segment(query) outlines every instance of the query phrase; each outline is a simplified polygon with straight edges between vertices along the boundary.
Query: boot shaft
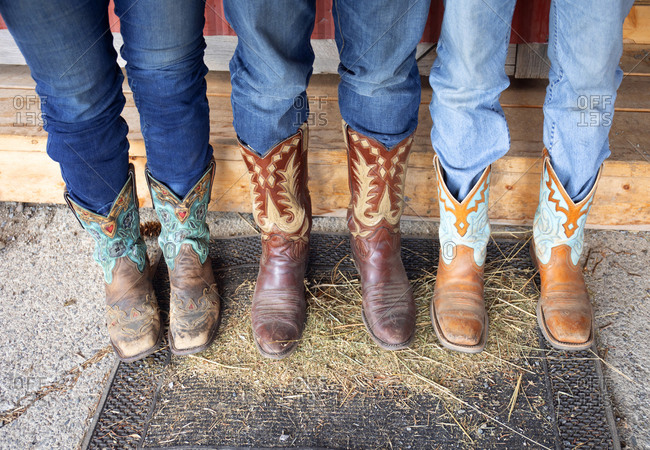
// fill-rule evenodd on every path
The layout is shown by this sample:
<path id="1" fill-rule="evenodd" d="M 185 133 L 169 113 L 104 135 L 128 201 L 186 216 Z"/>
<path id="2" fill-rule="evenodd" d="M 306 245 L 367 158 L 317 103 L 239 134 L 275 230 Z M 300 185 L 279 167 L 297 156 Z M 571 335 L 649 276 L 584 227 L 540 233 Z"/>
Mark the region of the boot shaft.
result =
<path id="1" fill-rule="evenodd" d="M 374 139 L 364 136 L 351 128 L 343 121 L 343 132 L 347 147 L 349 180 L 351 198 L 348 210 L 348 226 L 353 237 L 367 238 L 380 227 L 384 227 L 392 233 L 399 233 L 399 225 L 404 206 L 404 191 L 408 161 L 413 140 L 413 135 L 406 138 L 390 150 Z"/>
<path id="2" fill-rule="evenodd" d="M 263 242 L 268 242 L 275 236 L 281 236 L 286 241 L 308 243 L 312 220 L 311 213 L 311 202 L 308 187 L 308 128 L 305 122 L 297 133 L 277 144 L 263 158 L 240 141 L 241 154 L 250 174 L 250 188 L 254 219 L 262 231 Z"/>
<path id="3" fill-rule="evenodd" d="M 602 168 L 599 172 L 593 187 L 587 196 L 578 203 L 574 203 L 559 180 L 551 164 L 550 156 L 545 148 L 544 153 L 543 168 L 540 186 L 539 201 L 534 220 L 533 229 L 535 254 L 541 264 L 546 264 L 550 261 L 552 249 L 564 244 L 571 249 L 570 259 L 573 264 L 577 264 L 582 253 L 584 240 L 584 228 L 593 200 Z"/>
<path id="4" fill-rule="evenodd" d="M 489 189 L 491 170 L 490 165 L 486 168 L 477 182 L 468 195 L 460 202 L 450 193 L 445 183 L 443 171 L 437 155 L 433 158 L 436 175 L 440 217 L 439 237 L 440 241 L 440 252 L 444 262 L 449 265 L 456 255 L 456 246 L 463 245 L 473 249 L 474 262 L 482 267 L 485 261 L 487 244 L 490 236 L 490 226 L 488 217 Z"/>
<path id="5" fill-rule="evenodd" d="M 155 179 L 147 168 L 146 175 L 154 207 L 161 223 L 161 232 L 158 240 L 168 266 L 173 271 L 176 259 L 183 244 L 189 244 L 198 256 L 201 264 L 205 262 L 209 252 L 209 228 L 206 223 L 207 210 L 210 199 L 214 175 L 215 162 L 212 160 L 205 172 L 189 192 L 181 199 L 161 182 Z"/>
<path id="6" fill-rule="evenodd" d="M 103 269 L 105 282 L 110 285 L 113 281 L 113 271 L 119 258 L 126 257 L 133 262 L 141 273 L 145 270 L 146 246 L 140 235 L 140 224 L 136 190 L 134 169 L 131 164 L 126 183 L 117 196 L 107 216 L 97 214 L 75 203 L 67 191 L 64 196 L 67 203 L 81 225 L 91 236 L 95 242 L 93 257 Z"/>

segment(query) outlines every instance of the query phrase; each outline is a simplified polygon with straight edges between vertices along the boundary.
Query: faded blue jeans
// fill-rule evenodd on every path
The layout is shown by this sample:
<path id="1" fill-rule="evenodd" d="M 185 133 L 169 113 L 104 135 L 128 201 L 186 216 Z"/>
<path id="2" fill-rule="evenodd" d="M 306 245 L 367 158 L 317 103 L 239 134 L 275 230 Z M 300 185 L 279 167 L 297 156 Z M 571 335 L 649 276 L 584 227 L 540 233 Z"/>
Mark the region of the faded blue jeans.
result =
<path id="1" fill-rule="evenodd" d="M 430 140 L 440 159 L 450 191 L 460 201 L 467 195 L 486 167 L 507 153 L 510 143 L 508 127 L 499 100 L 500 93 L 509 86 L 509 81 L 504 70 L 515 0 L 451 0 L 446 2 L 442 30 L 437 49 L 438 55 L 430 75 L 433 97 L 430 107 L 433 123 Z M 549 79 L 544 106 L 544 124 L 543 141 L 550 154 L 553 167 L 568 193 L 576 201 L 582 199 L 592 187 L 600 165 L 610 154 L 608 137 L 614 112 L 616 93 L 623 76 L 619 63 L 622 52 L 622 24 L 632 5 L 633 0 L 553 0 L 550 11 L 548 56 L 550 60 Z"/>
<path id="2" fill-rule="evenodd" d="M 355 130 L 379 141 L 388 148 L 396 145 L 416 129 L 421 90 L 419 74 L 415 59 L 416 47 L 422 35 L 428 14 L 429 0 L 334 0 L 332 10 L 335 27 L 335 38 L 340 54 L 339 104 L 342 117 Z M 314 56 L 310 41 L 315 19 L 315 0 L 224 0 L 226 17 L 239 37 L 237 49 L 230 63 L 234 127 L 240 139 L 259 154 L 265 154 L 278 143 L 294 133 L 308 119 L 309 111 L 306 90 L 312 71 Z"/>
<path id="3" fill-rule="evenodd" d="M 125 104 L 125 98 L 122 92 L 123 75 L 117 64 L 108 19 L 108 0 L 0 0 L 0 12 L 29 66 L 41 99 L 44 127 L 48 133 L 47 150 L 50 157 L 59 163 L 65 183 L 74 201 L 95 212 L 106 214 L 127 179 L 128 157 L 127 124 L 120 115 Z M 141 119 L 141 128 L 147 150 L 148 166 L 154 177 L 164 183 L 179 195 L 184 196 L 204 172 L 212 155 L 209 139 L 209 111 L 206 93 L 203 28 L 205 2 L 197 0 L 115 0 L 115 12 L 119 16 L 124 45 L 120 51 L 125 60 L 128 79 Z"/>

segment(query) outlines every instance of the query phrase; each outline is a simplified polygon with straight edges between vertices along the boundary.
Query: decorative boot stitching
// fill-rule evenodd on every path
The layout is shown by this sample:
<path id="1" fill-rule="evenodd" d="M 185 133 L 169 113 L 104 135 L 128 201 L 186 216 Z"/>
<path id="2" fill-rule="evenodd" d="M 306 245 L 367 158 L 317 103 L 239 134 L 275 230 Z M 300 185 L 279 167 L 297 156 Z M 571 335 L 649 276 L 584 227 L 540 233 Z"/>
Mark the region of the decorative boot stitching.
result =
<path id="1" fill-rule="evenodd" d="M 344 122 L 344 134 L 347 138 L 352 190 L 351 202 L 349 208 L 349 222 L 351 234 L 355 237 L 365 238 L 373 234 L 380 225 L 395 233 L 399 232 L 399 225 L 404 206 L 404 196 L 405 178 L 411 146 L 413 140 L 412 135 L 400 143 L 395 148 L 388 150 L 378 142 L 362 135 L 351 129 Z"/>
<path id="2" fill-rule="evenodd" d="M 154 326 L 154 320 L 157 320 L 159 310 L 154 292 L 146 295 L 145 301 L 137 307 L 133 307 L 128 311 L 122 310 L 119 305 L 111 306 L 107 305 L 106 310 L 106 315 L 107 325 L 110 334 L 117 333 L 125 336 L 138 337 L 144 335 L 150 327 Z"/>
<path id="3" fill-rule="evenodd" d="M 102 267 L 106 283 L 111 285 L 113 277 L 113 269 L 118 258 L 127 257 L 136 264 L 140 273 L 145 270 L 146 246 L 140 235 L 139 227 L 140 223 L 137 202 L 134 185 L 134 173 L 131 167 L 127 181 L 116 198 L 107 216 L 103 216 L 90 211 L 74 202 L 66 191 L 65 197 L 66 201 L 83 227 L 95 241 L 94 258 Z"/>
<path id="4" fill-rule="evenodd" d="M 547 152 L 545 154 L 542 177 L 540 185 L 540 197 L 534 220 L 533 230 L 535 246 L 535 253 L 540 263 L 546 264 L 550 261 L 552 249 L 560 245 L 568 245 L 571 249 L 571 260 L 573 264 L 577 264 L 582 253 L 584 240 L 584 227 L 592 204 L 595 191 L 600 175 L 600 170 L 595 184 L 590 193 L 580 202 L 575 204 L 567 194 L 552 167 Z"/>
<path id="5" fill-rule="evenodd" d="M 163 184 L 154 178 L 147 171 L 147 177 L 155 209 L 161 221 L 161 233 L 158 240 L 168 266 L 172 270 L 174 269 L 175 261 L 183 244 L 189 244 L 198 256 L 202 265 L 208 256 L 209 228 L 206 223 L 206 218 L 214 174 L 214 160 L 201 178 L 182 200 Z"/>
<path id="6" fill-rule="evenodd" d="M 267 241 L 273 234 L 281 234 L 285 239 L 307 242 L 311 224 L 308 215 L 306 204 L 309 198 L 306 189 L 307 128 L 305 124 L 295 136 L 286 140 L 283 145 L 277 147 L 263 157 L 256 156 L 252 151 L 241 145 L 241 153 L 249 171 L 251 180 L 250 188 L 254 219 L 262 231 L 262 238 Z"/>
<path id="7" fill-rule="evenodd" d="M 443 260 L 446 264 L 450 264 L 454 258 L 456 246 L 463 245 L 472 248 L 475 263 L 479 266 L 483 266 L 486 256 L 486 249 L 490 234 L 490 228 L 488 216 L 489 190 L 491 171 L 490 167 L 486 168 L 479 180 L 464 200 L 460 203 L 452 196 L 445 184 L 439 160 L 436 155 L 434 162 L 437 178 L 437 186 L 440 214 L 439 238 Z"/>

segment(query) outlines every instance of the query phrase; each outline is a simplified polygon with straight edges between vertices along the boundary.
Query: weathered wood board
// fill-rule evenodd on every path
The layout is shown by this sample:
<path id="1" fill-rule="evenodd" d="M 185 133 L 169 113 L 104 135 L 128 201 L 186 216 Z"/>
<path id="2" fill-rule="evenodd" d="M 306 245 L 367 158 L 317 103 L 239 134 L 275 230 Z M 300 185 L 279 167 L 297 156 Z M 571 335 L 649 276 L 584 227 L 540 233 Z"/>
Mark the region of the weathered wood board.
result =
<path id="1" fill-rule="evenodd" d="M 595 203 L 589 218 L 590 226 L 650 230 L 650 77 L 625 77 L 620 90 L 610 139 L 613 155 L 606 163 Z M 4 75 L 0 87 L 0 201 L 62 202 L 63 185 L 57 164 L 50 160 L 45 151 L 47 138 L 36 118 L 26 114 L 38 112 L 33 86 L 24 68 L 10 66 L 0 70 Z M 510 128 L 512 146 L 508 155 L 494 164 L 490 202 L 490 217 L 495 223 L 530 224 L 536 206 L 541 165 L 544 80 L 514 80 L 501 99 Z M 311 121 L 309 170 L 314 214 L 343 216 L 349 199 L 346 156 L 341 131 L 341 118 L 338 110 L 337 75 L 319 75 L 313 77 L 309 91 L 312 116 Z M 211 71 L 208 77 L 208 94 L 211 111 L 211 142 L 215 151 L 217 171 L 210 209 L 214 210 L 248 212 L 250 208 L 247 172 L 240 158 L 232 125 L 229 74 Z M 431 122 L 428 110 L 431 92 L 425 81 L 419 118 L 420 123 L 409 165 L 406 190 L 406 215 L 429 220 L 438 216 L 438 212 L 429 133 Z M 139 127 L 139 118 L 130 93 L 126 89 L 127 103 L 123 115 L 130 125 L 131 159 L 136 167 L 138 190 L 143 205 L 150 205 L 143 174 L 147 154 Z M 636 68 L 646 69 L 643 59 Z M 629 65 L 638 60 L 630 56 Z"/>

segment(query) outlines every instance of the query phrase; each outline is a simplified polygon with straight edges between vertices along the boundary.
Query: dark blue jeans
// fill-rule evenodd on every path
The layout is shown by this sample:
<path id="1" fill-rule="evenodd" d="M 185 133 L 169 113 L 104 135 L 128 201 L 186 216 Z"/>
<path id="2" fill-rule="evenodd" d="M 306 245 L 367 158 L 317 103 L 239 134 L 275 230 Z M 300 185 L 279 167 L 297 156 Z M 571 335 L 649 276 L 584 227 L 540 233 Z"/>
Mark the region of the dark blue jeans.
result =
<path id="1" fill-rule="evenodd" d="M 91 210 L 105 215 L 126 181 L 128 166 L 127 124 L 120 115 L 126 101 L 122 92 L 123 75 L 117 63 L 108 21 L 108 0 L 0 0 L 0 12 L 29 66 L 42 102 L 44 127 L 48 134 L 47 151 L 51 158 L 60 163 L 62 175 L 73 200 Z M 209 144 L 209 109 L 206 94 L 203 27 L 205 2 L 198 0 L 115 0 L 115 12 L 120 18 L 124 45 L 120 51 L 127 62 L 127 75 L 141 119 L 141 128 L 146 146 L 149 170 L 182 198 L 202 175 L 212 156 L 212 149 Z"/>
<path id="2" fill-rule="evenodd" d="M 415 57 L 417 45 L 422 36 L 428 13 L 430 0 L 334 0 L 332 10 L 335 27 L 335 35 L 340 57 L 339 73 L 341 77 L 338 99 L 342 117 L 354 130 L 376 139 L 390 149 L 416 129 L 421 90 L 419 74 Z M 234 126 L 239 138 L 259 154 L 265 154 L 276 144 L 294 133 L 308 118 L 309 113 L 306 90 L 312 71 L 314 56 L 310 41 L 315 19 L 315 0 L 224 0 L 226 16 L 239 38 L 235 54 L 230 64 Z"/>

